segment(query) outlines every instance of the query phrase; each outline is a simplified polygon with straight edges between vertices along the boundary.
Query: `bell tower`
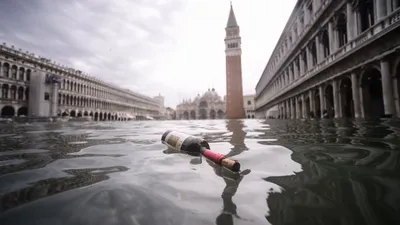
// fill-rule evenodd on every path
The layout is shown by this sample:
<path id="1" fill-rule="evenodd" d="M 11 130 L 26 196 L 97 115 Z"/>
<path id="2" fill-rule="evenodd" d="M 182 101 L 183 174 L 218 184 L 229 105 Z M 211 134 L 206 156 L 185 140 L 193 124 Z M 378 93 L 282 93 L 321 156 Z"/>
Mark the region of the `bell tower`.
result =
<path id="1" fill-rule="evenodd" d="M 231 1 L 230 11 L 226 28 L 225 46 L 226 62 L 226 119 L 240 119 L 245 118 L 245 113 L 243 99 L 242 74 L 241 56 L 242 54 L 241 47 L 241 43 L 240 30 L 238 25 L 236 19 L 233 9 L 232 3 Z"/>

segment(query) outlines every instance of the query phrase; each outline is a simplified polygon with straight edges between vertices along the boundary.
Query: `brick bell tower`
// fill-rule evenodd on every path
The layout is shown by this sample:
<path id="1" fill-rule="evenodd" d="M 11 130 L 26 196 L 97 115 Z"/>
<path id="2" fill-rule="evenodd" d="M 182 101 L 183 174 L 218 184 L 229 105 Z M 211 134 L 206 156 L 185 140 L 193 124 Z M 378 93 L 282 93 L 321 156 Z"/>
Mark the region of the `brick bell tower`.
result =
<path id="1" fill-rule="evenodd" d="M 241 48 L 241 43 L 240 30 L 233 10 L 232 1 L 231 2 L 230 11 L 228 20 L 227 25 L 225 29 L 226 31 L 225 43 L 226 63 L 226 119 L 240 119 L 245 118 L 245 113 L 243 99 L 242 75 L 241 56 L 242 53 Z"/>

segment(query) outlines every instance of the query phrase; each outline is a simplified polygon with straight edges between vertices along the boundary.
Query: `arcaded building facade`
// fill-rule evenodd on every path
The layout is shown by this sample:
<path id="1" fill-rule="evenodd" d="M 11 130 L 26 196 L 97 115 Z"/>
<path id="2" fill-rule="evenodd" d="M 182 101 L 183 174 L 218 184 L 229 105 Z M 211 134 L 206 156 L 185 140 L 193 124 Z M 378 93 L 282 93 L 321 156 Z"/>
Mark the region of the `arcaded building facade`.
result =
<path id="1" fill-rule="evenodd" d="M 280 118 L 302 118 L 319 117 L 342 118 L 346 117 L 363 118 L 400 117 L 400 35 L 399 31 L 400 19 L 400 0 L 299 0 L 294 9 L 256 87 L 256 112 L 258 117 L 265 117 L 267 110 L 277 106 Z"/>
<path id="2" fill-rule="evenodd" d="M 92 76 L 87 75 L 80 71 L 57 64 L 45 58 L 38 57 L 31 53 L 18 50 L 12 46 L 8 46 L 3 43 L 0 47 L 0 109 L 1 117 L 25 116 L 38 117 L 50 117 L 65 116 L 78 117 L 89 116 L 96 120 L 121 120 L 140 119 L 158 114 L 158 102 L 152 98 L 124 89 L 111 85 Z"/>

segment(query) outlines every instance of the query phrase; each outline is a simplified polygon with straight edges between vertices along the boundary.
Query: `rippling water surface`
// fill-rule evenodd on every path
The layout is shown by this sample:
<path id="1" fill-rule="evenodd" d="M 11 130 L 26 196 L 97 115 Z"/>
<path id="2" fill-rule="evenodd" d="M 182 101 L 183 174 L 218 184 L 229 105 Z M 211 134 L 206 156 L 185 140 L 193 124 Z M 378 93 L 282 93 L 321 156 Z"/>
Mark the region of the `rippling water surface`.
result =
<path id="1" fill-rule="evenodd" d="M 262 224 L 321 224 L 344 225 L 400 224 L 400 159 L 399 155 L 400 141 L 400 121 L 307 121 L 216 120 L 212 121 L 164 121 L 113 123 L 88 123 L 0 125 L 0 225 L 46 225 L 71 224 L 122 225 L 139 224 L 143 225 Z M 233 174 L 203 159 L 183 154 L 172 154 L 160 141 L 161 136 L 168 128 L 205 138 L 214 150 L 241 161 L 242 174 Z"/>

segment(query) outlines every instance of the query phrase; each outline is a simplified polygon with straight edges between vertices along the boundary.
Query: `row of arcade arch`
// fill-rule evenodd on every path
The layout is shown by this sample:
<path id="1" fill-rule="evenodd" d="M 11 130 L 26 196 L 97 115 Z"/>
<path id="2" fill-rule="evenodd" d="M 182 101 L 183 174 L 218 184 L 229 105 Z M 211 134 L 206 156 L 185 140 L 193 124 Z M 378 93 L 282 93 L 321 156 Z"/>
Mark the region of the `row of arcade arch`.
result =
<path id="1" fill-rule="evenodd" d="M 194 120 L 197 119 L 221 119 L 225 118 L 225 113 L 221 110 L 214 110 L 212 109 L 208 111 L 208 110 L 204 108 L 200 108 L 198 111 L 198 115 L 195 110 L 185 111 L 183 113 L 183 118 L 181 118 L 186 120 L 190 119 Z"/>
<path id="2" fill-rule="evenodd" d="M 87 111 L 71 110 L 67 110 L 63 111 L 63 113 L 60 109 L 58 112 L 58 116 L 60 117 L 64 117 L 68 116 L 73 117 L 92 117 L 93 120 L 98 121 L 118 121 L 139 120 L 143 120 L 146 118 L 143 116 L 135 116 L 134 118 L 127 116 L 119 115 L 115 113 L 107 112 L 97 112 Z M 24 106 L 19 107 L 15 107 L 11 105 L 6 105 L 0 108 L 0 117 L 3 118 L 11 118 L 15 116 L 27 116 L 28 114 L 28 107 Z"/>
<path id="3" fill-rule="evenodd" d="M 10 118 L 16 116 L 27 116 L 28 114 L 28 107 L 24 106 L 18 107 L 14 107 L 10 105 L 4 105 L 0 110 L 0 117 L 3 118 Z"/>
<path id="4" fill-rule="evenodd" d="M 400 116 L 400 58 L 395 60 L 389 60 L 385 59 L 368 65 L 361 69 L 353 71 L 349 74 L 330 80 L 299 95 L 286 100 L 278 105 L 278 118 L 341 118 L 378 118 Z"/>
<path id="5" fill-rule="evenodd" d="M 67 110 L 63 111 L 63 113 L 60 109 L 58 112 L 58 116 L 61 117 L 68 117 L 66 116 L 73 117 L 79 117 L 77 118 L 86 117 L 91 117 L 93 120 L 98 121 L 126 121 L 134 119 L 132 118 L 131 118 L 123 116 L 119 116 L 118 114 L 109 112 L 99 112 L 87 111 L 71 110 Z"/>

